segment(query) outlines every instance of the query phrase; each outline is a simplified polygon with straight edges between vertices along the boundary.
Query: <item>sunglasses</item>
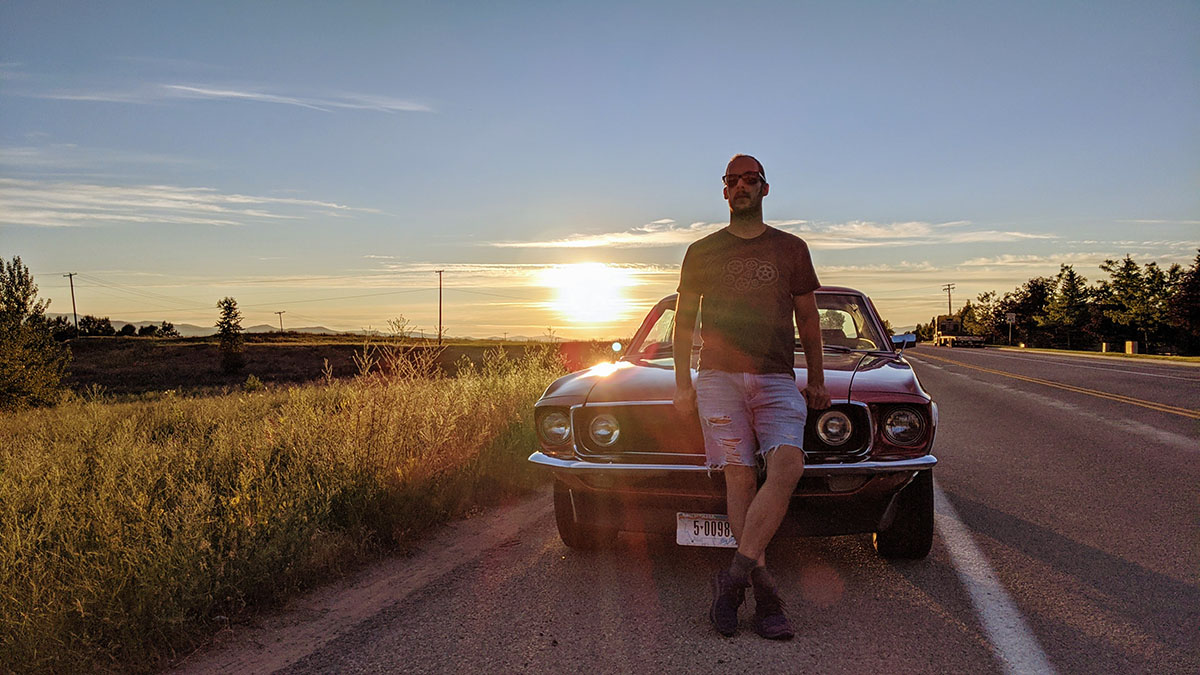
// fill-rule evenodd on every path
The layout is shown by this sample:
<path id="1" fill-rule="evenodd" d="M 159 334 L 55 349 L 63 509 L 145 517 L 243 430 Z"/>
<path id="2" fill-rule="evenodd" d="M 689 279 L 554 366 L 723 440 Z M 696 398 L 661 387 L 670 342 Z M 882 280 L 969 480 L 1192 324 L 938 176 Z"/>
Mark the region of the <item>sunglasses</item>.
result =
<path id="1" fill-rule="evenodd" d="M 765 176 L 760 172 L 749 172 L 741 174 L 732 174 L 723 176 L 723 181 L 726 187 L 732 187 L 736 186 L 739 180 L 743 181 L 749 187 L 754 187 L 758 186 L 760 182 L 765 182 Z"/>

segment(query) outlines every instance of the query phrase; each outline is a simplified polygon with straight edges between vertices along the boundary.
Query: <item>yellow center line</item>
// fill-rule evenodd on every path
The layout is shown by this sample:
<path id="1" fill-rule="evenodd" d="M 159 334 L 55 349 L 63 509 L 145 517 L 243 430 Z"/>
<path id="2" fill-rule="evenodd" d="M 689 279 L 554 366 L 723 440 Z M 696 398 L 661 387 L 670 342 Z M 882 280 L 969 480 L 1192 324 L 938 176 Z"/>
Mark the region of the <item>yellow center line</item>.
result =
<path id="1" fill-rule="evenodd" d="M 1006 377 L 1106 399 L 1139 406 L 1162 412 L 1178 415 L 1194 419 L 1200 419 L 1200 411 L 1114 394 L 1016 374 L 969 364 L 962 362 L 921 352 L 912 355 L 922 358 L 927 358 Z"/>

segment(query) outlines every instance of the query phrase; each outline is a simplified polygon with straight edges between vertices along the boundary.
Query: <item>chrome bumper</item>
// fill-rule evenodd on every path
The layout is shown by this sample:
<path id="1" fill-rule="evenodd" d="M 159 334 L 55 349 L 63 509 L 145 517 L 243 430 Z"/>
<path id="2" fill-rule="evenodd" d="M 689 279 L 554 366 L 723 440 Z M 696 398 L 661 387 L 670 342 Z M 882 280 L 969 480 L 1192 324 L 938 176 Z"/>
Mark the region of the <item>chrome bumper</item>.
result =
<path id="1" fill-rule="evenodd" d="M 705 466 L 683 465 L 599 463 L 570 459 L 553 458 L 537 450 L 527 459 L 531 462 L 558 471 L 573 473 L 624 474 L 635 476 L 669 475 L 683 473 L 705 473 L 711 470 Z M 875 475 L 933 469 L 937 462 L 936 456 L 925 455 L 917 458 L 888 461 L 872 461 L 842 464 L 806 464 L 804 472 L 805 476 Z"/>

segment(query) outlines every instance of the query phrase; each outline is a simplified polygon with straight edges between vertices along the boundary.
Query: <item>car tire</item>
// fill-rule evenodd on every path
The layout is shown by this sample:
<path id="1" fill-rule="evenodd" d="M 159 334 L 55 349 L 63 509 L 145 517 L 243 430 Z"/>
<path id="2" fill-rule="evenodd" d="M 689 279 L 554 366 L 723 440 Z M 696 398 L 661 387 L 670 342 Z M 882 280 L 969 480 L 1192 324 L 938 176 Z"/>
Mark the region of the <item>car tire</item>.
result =
<path id="1" fill-rule="evenodd" d="M 886 529 L 876 532 L 873 536 L 875 550 L 882 557 L 892 559 L 921 559 L 927 556 L 932 546 L 934 523 L 933 470 L 919 471 L 915 478 L 897 495 L 895 503 L 895 515 L 892 522 Z"/>
<path id="2" fill-rule="evenodd" d="M 570 548 L 581 550 L 597 550 L 610 547 L 614 542 L 618 532 L 617 528 L 600 526 L 586 522 L 579 508 L 581 496 L 577 491 L 574 496 L 576 504 L 572 505 L 572 492 L 565 484 L 556 480 L 554 486 L 554 498 L 555 516 L 558 532 L 563 543 Z M 577 521 L 576 516 L 581 516 Z"/>

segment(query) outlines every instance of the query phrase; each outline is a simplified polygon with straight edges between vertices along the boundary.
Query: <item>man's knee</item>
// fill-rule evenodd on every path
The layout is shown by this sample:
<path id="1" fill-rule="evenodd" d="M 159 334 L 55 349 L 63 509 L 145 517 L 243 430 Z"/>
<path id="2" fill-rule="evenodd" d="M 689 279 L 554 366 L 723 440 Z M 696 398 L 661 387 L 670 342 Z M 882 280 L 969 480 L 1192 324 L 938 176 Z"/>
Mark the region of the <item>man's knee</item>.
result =
<path id="1" fill-rule="evenodd" d="M 767 454 L 767 481 L 775 480 L 794 484 L 798 482 L 802 475 L 805 467 L 804 454 L 800 448 L 788 445 L 780 445 Z"/>
<path id="2" fill-rule="evenodd" d="M 728 464 L 724 468 L 724 474 L 727 490 L 735 490 L 743 492 L 755 489 L 757 485 L 756 468 L 738 465 Z"/>

